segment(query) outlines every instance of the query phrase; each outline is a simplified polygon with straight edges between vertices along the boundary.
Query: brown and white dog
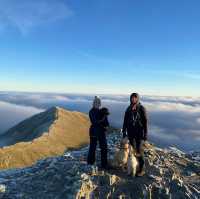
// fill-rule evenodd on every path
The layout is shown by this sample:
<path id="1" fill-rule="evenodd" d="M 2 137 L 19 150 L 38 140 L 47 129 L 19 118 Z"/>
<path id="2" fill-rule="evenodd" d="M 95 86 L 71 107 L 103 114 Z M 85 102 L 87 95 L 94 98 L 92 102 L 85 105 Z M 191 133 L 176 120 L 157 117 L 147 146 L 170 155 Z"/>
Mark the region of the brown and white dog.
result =
<path id="1" fill-rule="evenodd" d="M 130 145 L 129 146 L 129 151 L 127 165 L 127 171 L 128 175 L 135 177 L 136 175 L 136 173 L 138 169 L 138 164 L 139 166 L 138 162 L 137 157 L 136 159 L 137 154 L 135 149 Z"/>
<path id="2" fill-rule="evenodd" d="M 120 144 L 120 146 L 119 150 L 115 153 L 113 161 L 113 166 L 118 168 L 122 168 L 123 171 L 126 171 L 128 158 L 129 150 L 129 141 L 127 137 L 125 138 L 123 138 Z"/>

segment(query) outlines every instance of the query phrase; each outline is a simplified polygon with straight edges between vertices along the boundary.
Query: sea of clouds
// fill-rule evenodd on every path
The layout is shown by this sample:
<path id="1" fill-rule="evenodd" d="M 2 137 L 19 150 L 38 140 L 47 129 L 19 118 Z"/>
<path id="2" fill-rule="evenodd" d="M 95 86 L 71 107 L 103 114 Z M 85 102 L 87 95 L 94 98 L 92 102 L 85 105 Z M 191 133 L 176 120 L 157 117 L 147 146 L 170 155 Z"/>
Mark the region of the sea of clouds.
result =
<path id="1" fill-rule="evenodd" d="M 159 146 L 166 147 L 173 144 L 183 150 L 200 150 L 200 98 L 196 97 L 175 97 L 141 96 L 141 102 L 147 109 L 149 120 L 149 140 L 153 142 Z M 81 111 L 82 112 L 87 113 L 91 107 L 94 96 L 93 95 L 73 94 L 40 93 L 10 92 L 0 92 L 0 134 L 4 133 L 9 128 L 30 116 L 43 111 L 53 106 L 59 106 L 71 110 Z M 111 113 L 109 117 L 111 125 L 121 128 L 122 127 L 124 112 L 129 104 L 129 95 L 100 95 L 102 102 L 102 106 L 108 107 Z"/>

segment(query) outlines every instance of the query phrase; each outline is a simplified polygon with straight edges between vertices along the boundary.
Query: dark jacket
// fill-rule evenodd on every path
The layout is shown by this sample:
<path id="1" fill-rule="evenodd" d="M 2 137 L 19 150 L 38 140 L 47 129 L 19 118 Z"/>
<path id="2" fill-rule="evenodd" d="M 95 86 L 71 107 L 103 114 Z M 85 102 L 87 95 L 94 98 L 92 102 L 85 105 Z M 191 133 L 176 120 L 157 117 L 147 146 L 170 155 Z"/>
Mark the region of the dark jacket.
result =
<path id="1" fill-rule="evenodd" d="M 131 104 L 127 109 L 125 112 L 123 127 L 123 135 L 124 137 L 127 135 L 130 137 L 135 137 L 139 139 L 143 139 L 146 140 L 147 138 L 147 130 L 148 132 L 147 121 L 148 123 L 147 118 L 146 110 L 139 102 L 137 105 L 136 111 L 133 111 L 132 109 L 133 105 Z M 126 133 L 127 131 L 127 134 Z"/>
<path id="2" fill-rule="evenodd" d="M 92 108 L 89 112 L 89 117 L 91 122 L 90 131 L 90 136 L 99 136 L 104 133 L 105 133 L 106 129 L 109 125 L 109 123 L 106 115 L 102 114 L 101 109 Z"/>

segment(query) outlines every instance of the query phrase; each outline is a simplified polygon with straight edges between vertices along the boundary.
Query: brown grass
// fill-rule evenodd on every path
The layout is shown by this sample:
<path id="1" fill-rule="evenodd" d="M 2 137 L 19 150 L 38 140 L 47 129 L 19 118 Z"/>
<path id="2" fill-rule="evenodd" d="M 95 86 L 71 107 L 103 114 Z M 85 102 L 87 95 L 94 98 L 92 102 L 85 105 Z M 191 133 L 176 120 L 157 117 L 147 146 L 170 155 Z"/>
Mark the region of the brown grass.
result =
<path id="1" fill-rule="evenodd" d="M 42 159 L 47 157 L 61 155 L 68 148 L 78 148 L 88 143 L 89 141 L 88 131 L 90 123 L 87 115 L 79 112 L 71 112 L 60 108 L 56 108 L 55 114 L 57 119 L 49 126 L 48 131 L 44 133 L 39 137 L 31 141 L 25 142 L 20 142 L 10 146 L 6 147 L 0 148 L 0 168 L 2 169 L 15 168 L 19 168 L 23 167 L 30 166 L 36 162 L 37 160 Z"/>

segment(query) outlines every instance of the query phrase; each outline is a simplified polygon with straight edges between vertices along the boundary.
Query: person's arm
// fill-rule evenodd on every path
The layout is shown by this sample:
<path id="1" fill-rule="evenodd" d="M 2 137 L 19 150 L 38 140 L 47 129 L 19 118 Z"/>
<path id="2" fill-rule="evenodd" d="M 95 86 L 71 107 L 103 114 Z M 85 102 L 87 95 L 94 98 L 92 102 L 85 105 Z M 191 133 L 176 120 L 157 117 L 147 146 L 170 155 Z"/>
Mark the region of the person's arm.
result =
<path id="1" fill-rule="evenodd" d="M 143 115 L 142 113 L 143 117 L 143 123 L 144 133 L 143 138 L 146 142 L 147 139 L 148 133 L 148 118 L 146 109 L 143 107 L 142 106 L 142 111 Z"/>
<path id="2" fill-rule="evenodd" d="M 103 128 L 107 129 L 109 126 L 109 124 L 107 116 L 105 116 L 100 120 L 100 124 Z"/>
<path id="3" fill-rule="evenodd" d="M 92 124 L 92 125 L 96 125 L 99 124 L 100 120 L 99 122 L 99 118 L 97 112 L 91 111 L 89 113 L 90 120 Z"/>
<path id="4" fill-rule="evenodd" d="M 105 127 L 109 127 L 110 125 L 107 117 L 105 117 Z"/>
<path id="5" fill-rule="evenodd" d="M 122 133 L 123 133 L 123 137 L 126 137 L 127 135 L 126 130 L 127 132 L 127 128 L 128 114 L 128 110 L 125 111 L 123 126 Z"/>

